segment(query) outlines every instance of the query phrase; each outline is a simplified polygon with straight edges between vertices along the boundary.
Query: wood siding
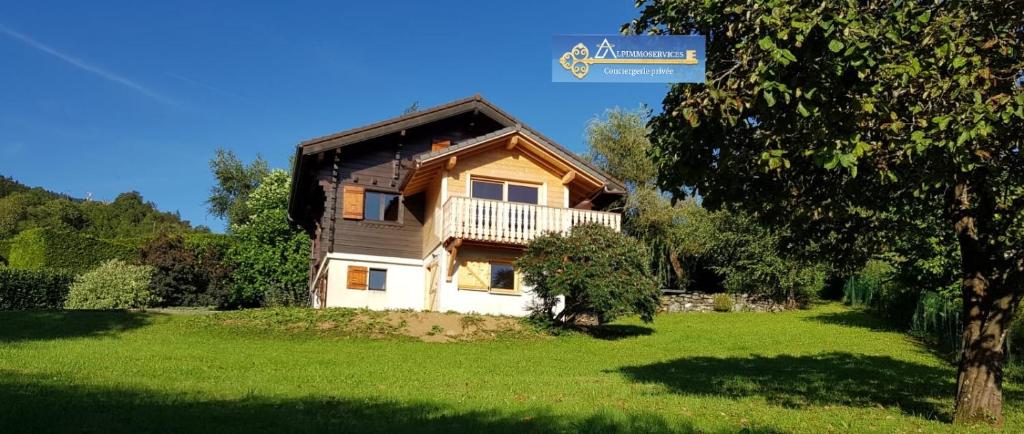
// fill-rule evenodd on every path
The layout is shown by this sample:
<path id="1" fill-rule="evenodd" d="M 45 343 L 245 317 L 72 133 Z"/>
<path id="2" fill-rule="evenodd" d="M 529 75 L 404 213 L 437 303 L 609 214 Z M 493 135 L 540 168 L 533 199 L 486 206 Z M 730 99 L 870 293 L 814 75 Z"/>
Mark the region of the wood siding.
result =
<path id="1" fill-rule="evenodd" d="M 537 184 L 543 187 L 541 194 L 541 205 L 560 208 L 565 207 L 564 190 L 561 178 L 564 174 L 552 172 L 538 164 L 533 158 L 515 149 L 511 150 L 498 146 L 475 154 L 458 157 L 456 167 L 449 172 L 448 186 L 449 192 L 449 197 L 458 196 L 468 197 L 470 193 L 469 182 L 471 177 L 476 176 L 498 180 Z"/>

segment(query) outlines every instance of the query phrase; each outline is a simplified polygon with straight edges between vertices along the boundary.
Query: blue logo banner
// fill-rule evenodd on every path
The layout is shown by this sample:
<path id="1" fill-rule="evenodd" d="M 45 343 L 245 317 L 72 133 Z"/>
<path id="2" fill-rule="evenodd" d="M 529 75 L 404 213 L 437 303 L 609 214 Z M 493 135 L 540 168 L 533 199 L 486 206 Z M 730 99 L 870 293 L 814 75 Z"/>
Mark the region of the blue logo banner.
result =
<path id="1" fill-rule="evenodd" d="M 639 35 L 633 36 L 611 35 L 555 35 L 552 39 L 552 82 L 654 83 L 705 83 L 705 37 L 697 35 Z"/>

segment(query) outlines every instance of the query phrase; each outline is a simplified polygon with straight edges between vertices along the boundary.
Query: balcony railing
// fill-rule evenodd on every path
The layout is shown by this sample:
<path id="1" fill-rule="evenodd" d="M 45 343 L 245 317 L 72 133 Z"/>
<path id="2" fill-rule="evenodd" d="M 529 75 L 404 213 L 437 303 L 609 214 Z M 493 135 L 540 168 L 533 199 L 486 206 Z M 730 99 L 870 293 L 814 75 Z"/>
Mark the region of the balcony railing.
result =
<path id="1" fill-rule="evenodd" d="M 564 233 L 576 225 L 584 223 L 597 223 L 620 231 L 621 216 L 616 213 L 565 208 L 558 208 L 518 203 L 462 197 L 450 197 L 444 205 L 444 239 L 459 239 L 518 245 L 525 244 L 543 233 L 554 231 Z"/>

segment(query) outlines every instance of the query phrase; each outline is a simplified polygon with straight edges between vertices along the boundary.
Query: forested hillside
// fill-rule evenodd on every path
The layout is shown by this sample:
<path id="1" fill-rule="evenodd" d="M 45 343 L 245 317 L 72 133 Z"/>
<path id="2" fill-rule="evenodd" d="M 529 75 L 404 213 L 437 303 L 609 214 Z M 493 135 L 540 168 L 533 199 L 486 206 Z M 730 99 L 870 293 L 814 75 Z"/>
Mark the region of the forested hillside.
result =
<path id="1" fill-rule="evenodd" d="M 76 198 L 46 190 L 39 187 L 29 187 L 13 179 L 0 175 L 0 259 L 0 263 L 8 261 L 10 245 L 16 236 L 30 230 L 41 230 L 49 232 L 69 233 L 130 246 L 139 246 L 163 232 L 177 232 L 208 231 L 204 228 L 195 229 L 186 221 L 182 220 L 178 214 L 159 211 L 152 202 L 146 202 L 138 192 L 124 192 L 109 202 Z"/>

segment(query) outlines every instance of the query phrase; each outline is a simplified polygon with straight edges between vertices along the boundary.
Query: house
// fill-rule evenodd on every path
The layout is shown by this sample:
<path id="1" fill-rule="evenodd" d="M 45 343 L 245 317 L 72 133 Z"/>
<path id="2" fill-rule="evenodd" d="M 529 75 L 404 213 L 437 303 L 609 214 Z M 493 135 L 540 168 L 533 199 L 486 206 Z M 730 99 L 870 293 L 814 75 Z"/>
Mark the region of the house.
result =
<path id="1" fill-rule="evenodd" d="M 535 300 L 512 264 L 530 240 L 547 231 L 564 231 L 581 222 L 596 222 L 619 230 L 620 214 L 602 211 L 624 196 L 626 187 L 572 152 L 526 126 L 479 95 L 342 132 L 302 142 L 296 148 L 288 217 L 308 233 L 312 241 L 309 278 L 313 307 L 355 307 L 468 312 L 523 316 Z"/>

